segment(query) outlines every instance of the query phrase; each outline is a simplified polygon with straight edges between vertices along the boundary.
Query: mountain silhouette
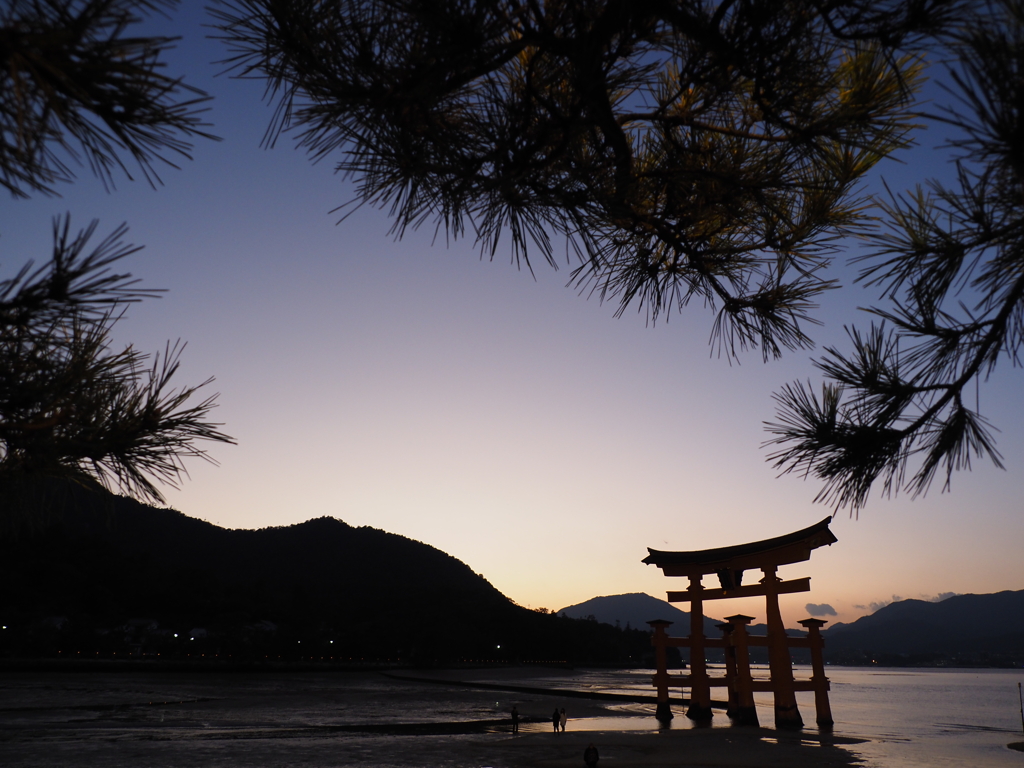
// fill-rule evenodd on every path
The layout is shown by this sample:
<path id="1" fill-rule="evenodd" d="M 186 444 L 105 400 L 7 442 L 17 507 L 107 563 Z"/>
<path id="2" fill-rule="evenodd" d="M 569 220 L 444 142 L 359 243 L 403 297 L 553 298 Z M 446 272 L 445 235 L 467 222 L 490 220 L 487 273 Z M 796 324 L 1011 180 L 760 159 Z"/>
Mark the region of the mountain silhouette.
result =
<path id="1" fill-rule="evenodd" d="M 170 656 L 205 649 L 219 658 L 373 658 L 425 664 L 443 660 L 532 660 L 630 664 L 651 651 L 646 631 L 625 632 L 604 625 L 543 614 L 516 605 L 463 562 L 421 542 L 371 527 L 355 527 L 327 516 L 295 525 L 254 530 L 233 530 L 120 497 L 64 485 L 30 527 L 7 527 L 0 538 L 0 618 L 10 629 L 0 636 L 0 654 L 115 653 Z"/>
<path id="2" fill-rule="evenodd" d="M 561 609 L 557 614 L 575 618 L 590 619 L 618 627 L 647 628 L 647 622 L 654 619 L 661 619 L 674 622 L 668 629 L 669 636 L 684 637 L 690 635 L 690 614 L 665 601 L 643 593 L 629 593 L 617 595 L 596 597 L 584 602 Z M 703 621 L 704 635 L 711 638 L 720 638 L 723 634 L 718 627 L 724 620 L 705 616 Z M 754 662 L 763 663 L 768 660 L 766 648 L 753 647 L 749 651 Z M 725 659 L 722 649 L 706 648 L 705 655 L 709 661 L 720 662 Z M 767 635 L 767 626 L 763 623 L 747 625 L 750 635 Z M 801 649 L 793 649 L 792 656 L 800 662 L 809 660 L 807 652 Z M 803 630 L 786 629 L 787 634 L 794 637 L 803 637 L 807 634 Z M 679 651 L 684 660 L 688 659 L 689 650 L 684 648 Z"/>
<path id="3" fill-rule="evenodd" d="M 957 658 L 966 663 L 1024 663 L 1024 590 L 975 595 L 971 594 L 956 595 L 940 602 L 929 602 L 913 599 L 895 602 L 849 624 L 839 624 L 824 632 L 826 657 L 848 663 L 868 661 L 881 655 L 886 663 L 893 663 L 901 658 L 924 662 L 931 658 Z"/>
<path id="4" fill-rule="evenodd" d="M 647 622 L 656 619 L 672 621 L 673 625 L 668 629 L 671 635 L 688 635 L 690 626 L 690 613 L 682 610 L 665 601 L 643 593 L 629 593 L 616 595 L 596 597 L 581 603 L 563 608 L 556 613 L 573 618 L 585 619 L 593 617 L 596 621 L 617 626 L 648 629 Z M 712 618 L 704 617 L 704 632 L 706 636 L 716 637 L 721 634 L 716 625 L 723 622 Z"/>

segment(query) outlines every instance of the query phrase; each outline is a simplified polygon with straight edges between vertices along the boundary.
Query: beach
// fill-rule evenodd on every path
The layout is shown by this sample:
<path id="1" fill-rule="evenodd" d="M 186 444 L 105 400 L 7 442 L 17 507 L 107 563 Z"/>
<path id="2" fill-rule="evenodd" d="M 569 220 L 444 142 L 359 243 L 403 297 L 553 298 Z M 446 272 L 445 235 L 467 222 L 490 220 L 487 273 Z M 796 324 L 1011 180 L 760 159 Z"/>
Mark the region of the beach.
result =
<path id="1" fill-rule="evenodd" d="M 592 742 L 600 752 L 599 766 L 662 766 L 736 768 L 864 766 L 882 768 L 910 766 L 1024 766 L 1024 755 L 1005 746 L 1021 739 L 1010 710 L 1004 718 L 1002 703 L 989 701 L 1016 679 L 1014 671 L 923 672 L 835 670 L 833 705 L 838 725 L 831 733 L 810 725 L 799 732 L 772 729 L 770 702 L 758 701 L 762 728 L 732 728 L 723 712 L 717 711 L 711 728 L 694 727 L 678 705 L 670 728 L 660 728 L 654 719 L 648 675 L 639 671 L 516 669 L 224 673 L 31 671 L 0 674 L 0 758 L 5 766 L 116 768 L 242 767 L 493 768 L 583 766 L 583 750 Z M 893 708 L 912 702 L 915 690 L 941 708 L 894 722 Z M 954 721 L 941 706 L 962 707 L 980 691 L 980 699 L 999 708 L 989 711 L 979 704 Z M 552 733 L 551 712 L 564 706 L 569 714 L 566 733 Z M 511 734 L 510 710 L 515 705 L 523 717 L 520 734 Z M 955 696 L 935 697 L 936 686 L 956 686 Z M 814 712 L 801 702 L 805 720 Z"/>

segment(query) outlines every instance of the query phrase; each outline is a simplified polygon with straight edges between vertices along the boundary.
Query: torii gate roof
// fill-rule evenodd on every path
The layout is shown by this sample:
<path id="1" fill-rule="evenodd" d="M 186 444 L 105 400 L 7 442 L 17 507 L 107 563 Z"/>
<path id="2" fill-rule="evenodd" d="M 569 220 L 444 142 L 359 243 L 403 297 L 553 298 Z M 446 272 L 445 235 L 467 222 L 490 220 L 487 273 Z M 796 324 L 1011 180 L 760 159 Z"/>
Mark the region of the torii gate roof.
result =
<path id="1" fill-rule="evenodd" d="M 662 551 L 648 548 L 650 554 L 642 562 L 656 565 L 662 569 L 666 576 L 684 576 L 710 574 L 723 570 L 741 570 L 780 565 L 808 560 L 813 549 L 836 542 L 838 538 L 829 530 L 830 516 L 816 524 L 796 532 L 765 540 L 734 546 L 695 551 Z"/>

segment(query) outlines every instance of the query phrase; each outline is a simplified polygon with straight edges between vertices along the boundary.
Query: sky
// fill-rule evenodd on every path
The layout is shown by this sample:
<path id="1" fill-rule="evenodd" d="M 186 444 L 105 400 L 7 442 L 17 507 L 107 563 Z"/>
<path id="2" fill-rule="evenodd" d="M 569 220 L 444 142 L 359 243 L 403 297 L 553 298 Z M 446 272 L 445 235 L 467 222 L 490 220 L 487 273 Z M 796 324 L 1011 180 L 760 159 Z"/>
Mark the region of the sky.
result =
<path id="1" fill-rule="evenodd" d="M 239 443 L 209 448 L 219 466 L 192 460 L 180 489 L 164 489 L 168 507 L 228 528 L 282 527 L 325 515 L 407 536 L 455 555 L 521 606 L 558 609 L 598 596 L 641 591 L 659 597 L 686 585 L 641 562 L 648 549 L 697 550 L 775 537 L 814 524 L 833 511 L 812 501 L 820 488 L 814 481 L 776 473 L 768 461 L 763 422 L 776 418 L 771 394 L 789 381 L 815 379 L 811 352 L 795 352 L 765 365 L 757 351 L 732 361 L 713 355 L 708 341 L 714 313 L 697 304 L 651 328 L 642 314 L 614 318 L 615 307 L 566 288 L 570 269 L 518 270 L 505 252 L 483 260 L 471 242 L 447 243 L 427 227 L 395 242 L 386 213 L 364 207 L 343 222 L 332 210 L 354 197 L 352 186 L 334 173 L 330 161 L 314 165 L 284 138 L 270 151 L 259 147 L 271 114 L 258 83 L 230 79 L 215 62 L 225 56 L 199 4 L 188 4 L 169 19 L 150 22 L 152 30 L 184 37 L 167 69 L 215 96 L 208 117 L 221 142 L 198 141 L 191 161 L 161 173 L 164 184 L 156 189 L 120 178 L 110 193 L 85 170 L 56 197 L 5 202 L 0 209 L 0 275 L 8 276 L 30 258 L 42 263 L 50 253 L 52 217 L 68 212 L 79 227 L 99 218 L 101 236 L 126 221 L 129 241 L 146 247 L 122 264 L 147 287 L 168 289 L 164 297 L 133 305 L 115 331 L 116 340 L 153 353 L 178 338 L 187 341 L 178 383 L 195 385 L 213 375 L 220 403 L 214 415 Z M 892 600 L 1024 589 L 1024 480 L 1024 415 L 1020 406 L 1021 372 L 1005 363 L 981 390 L 982 410 L 994 424 L 1006 472 L 983 461 L 921 497 L 873 498 L 856 520 L 841 510 L 830 526 L 839 542 L 779 571 L 783 578 L 811 577 L 811 592 L 781 598 L 787 625 L 807 617 L 809 603 L 834 609 L 822 619 L 849 622 Z M 814 335 L 818 345 L 843 344 L 843 325 L 867 320 L 857 309 L 878 298 L 850 282 L 856 271 L 845 263 L 859 248 L 852 242 L 832 273 L 847 285 L 826 297 Z M 920 146 L 883 165 L 867 189 L 879 190 L 882 176 L 898 189 L 949 170 L 935 130 L 919 135 Z M 705 606 L 711 617 L 743 612 L 763 621 L 764 605 L 754 599 Z"/>

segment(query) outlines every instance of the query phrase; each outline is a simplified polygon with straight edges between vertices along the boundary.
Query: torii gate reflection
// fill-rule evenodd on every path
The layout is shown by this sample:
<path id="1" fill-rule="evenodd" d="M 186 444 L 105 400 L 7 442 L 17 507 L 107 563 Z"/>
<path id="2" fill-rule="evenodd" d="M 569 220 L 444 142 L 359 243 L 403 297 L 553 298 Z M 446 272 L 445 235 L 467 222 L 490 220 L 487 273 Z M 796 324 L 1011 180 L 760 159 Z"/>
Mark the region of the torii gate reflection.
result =
<path id="1" fill-rule="evenodd" d="M 792 638 L 786 634 L 779 607 L 778 595 L 810 591 L 810 577 L 784 581 L 777 576 L 778 566 L 809 560 L 812 550 L 838 541 L 829 528 L 830 516 L 817 524 L 787 535 L 737 546 L 686 552 L 670 552 L 651 549 L 642 562 L 660 567 L 666 576 L 689 578 L 689 588 L 684 591 L 668 591 L 668 602 L 690 602 L 690 633 L 688 637 L 668 637 L 667 630 L 672 622 L 660 620 L 651 621 L 657 670 L 652 682 L 657 690 L 657 719 L 667 721 L 673 717 L 669 702 L 669 686 L 690 687 L 690 700 L 686 715 L 697 722 L 712 719 L 710 688 L 724 685 L 728 691 L 728 715 L 739 724 L 758 725 L 753 695 L 757 691 L 773 691 L 776 727 L 797 729 L 803 726 L 795 695 L 796 691 L 815 691 L 816 723 L 826 728 L 833 724 L 828 697 L 829 683 L 824 674 L 820 629 L 827 621 L 811 618 L 798 622 L 808 630 L 807 638 Z M 728 624 L 717 625 L 723 630 L 723 638 L 704 637 L 703 601 L 764 595 L 766 600 L 767 636 L 750 636 L 745 628 L 754 618 L 740 615 L 727 617 Z M 669 646 L 690 648 L 689 675 L 668 675 L 665 649 Z M 768 646 L 770 680 L 754 680 L 750 671 L 749 646 Z M 811 653 L 812 677 L 807 681 L 795 681 L 789 648 L 808 647 Z M 726 677 L 709 677 L 705 660 L 705 648 L 724 648 L 726 660 Z M 759 569 L 763 575 L 758 584 L 742 585 L 743 572 L 749 569 Z M 705 589 L 701 582 L 703 575 L 717 574 L 721 589 Z"/>

